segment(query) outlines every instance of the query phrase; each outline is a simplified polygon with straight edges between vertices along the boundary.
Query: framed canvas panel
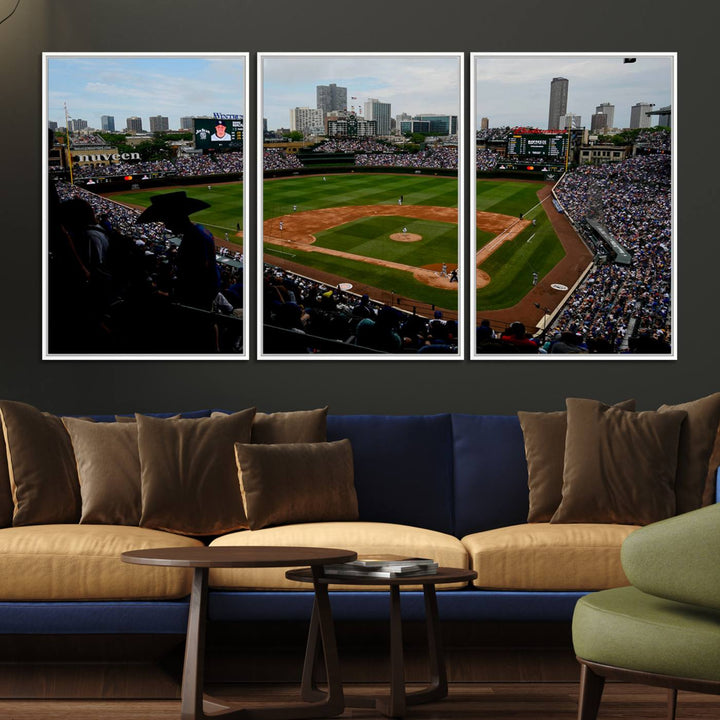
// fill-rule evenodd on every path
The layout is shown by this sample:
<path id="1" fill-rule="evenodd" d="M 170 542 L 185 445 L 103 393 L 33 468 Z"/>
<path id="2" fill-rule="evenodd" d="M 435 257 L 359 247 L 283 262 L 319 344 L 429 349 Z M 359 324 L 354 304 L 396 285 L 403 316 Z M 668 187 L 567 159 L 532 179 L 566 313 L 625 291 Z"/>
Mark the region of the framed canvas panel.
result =
<path id="1" fill-rule="evenodd" d="M 463 53 L 388 54 L 368 53 L 260 53 L 258 60 L 258 155 L 263 161 L 258 167 L 258 355 L 260 359 L 351 359 L 454 360 L 463 358 Z"/>
<path id="2" fill-rule="evenodd" d="M 248 359 L 244 315 L 248 302 L 247 274 L 248 246 L 244 242 L 248 188 L 243 152 L 249 130 L 245 121 L 248 104 L 248 53 L 179 54 L 117 53 L 43 53 L 44 169 L 43 326 L 43 360 L 81 359 Z"/>
<path id="3" fill-rule="evenodd" d="M 471 54 L 471 118 L 475 180 L 471 192 L 472 319 L 471 359 L 497 359 L 610 360 L 630 359 L 667 360 L 677 359 L 676 146 L 677 114 L 676 53 L 475 53 Z"/>

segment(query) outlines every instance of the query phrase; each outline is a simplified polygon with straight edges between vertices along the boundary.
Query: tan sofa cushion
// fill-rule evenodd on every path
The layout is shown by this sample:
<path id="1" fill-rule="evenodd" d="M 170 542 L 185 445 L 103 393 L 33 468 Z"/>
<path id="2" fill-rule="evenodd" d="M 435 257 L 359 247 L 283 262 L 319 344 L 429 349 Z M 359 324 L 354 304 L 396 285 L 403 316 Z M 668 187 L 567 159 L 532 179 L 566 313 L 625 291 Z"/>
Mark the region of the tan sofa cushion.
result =
<path id="1" fill-rule="evenodd" d="M 605 589 L 629 584 L 620 564 L 620 549 L 623 541 L 638 526 L 606 524 L 566 524 L 530 523 L 491 530 L 467 535 L 462 540 L 470 555 L 470 567 L 478 573 L 474 586 L 489 589 L 544 591 L 587 591 Z"/>
<path id="2" fill-rule="evenodd" d="M 443 566 L 468 569 L 468 554 L 457 538 L 443 533 L 415 527 L 385 523 L 359 522 L 338 522 L 308 523 L 266 528 L 255 531 L 244 531 L 226 535 L 213 541 L 210 547 L 225 546 L 275 546 L 279 545 L 313 547 L 324 547 L 353 550 L 361 557 L 390 554 L 406 557 L 425 557 L 433 559 Z M 210 588 L 309 590 L 311 585 L 290 581 L 285 578 L 286 568 L 257 569 L 213 569 L 210 573 Z M 332 584 L 329 589 L 356 590 L 356 586 L 344 586 Z M 460 587 L 464 584 L 438 585 L 438 590 Z M 385 586 L 364 586 L 362 590 L 383 590 Z"/>
<path id="3" fill-rule="evenodd" d="M 175 546 L 182 547 L 203 546 L 200 541 L 159 531 L 127 526 L 54 524 L 0 529 L 0 536 L 0 601 L 17 601 L 132 600 L 181 598 L 190 593 L 193 571 L 178 568 L 150 567 L 128 564 L 119 560 L 123 551 Z"/>

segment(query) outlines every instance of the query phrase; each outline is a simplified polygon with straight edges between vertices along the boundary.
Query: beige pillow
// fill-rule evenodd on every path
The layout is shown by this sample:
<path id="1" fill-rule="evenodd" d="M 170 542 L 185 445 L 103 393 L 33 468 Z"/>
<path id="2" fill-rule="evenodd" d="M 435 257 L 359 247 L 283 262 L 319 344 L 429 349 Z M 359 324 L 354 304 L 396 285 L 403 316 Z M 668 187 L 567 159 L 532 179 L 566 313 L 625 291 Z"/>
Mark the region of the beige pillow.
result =
<path id="1" fill-rule="evenodd" d="M 81 501 L 79 484 L 71 441 L 65 427 L 60 419 L 26 404 L 12 401 L 0 401 L 0 414 L 6 446 L 7 463 L 14 508 L 12 521 L 15 526 L 39 524 L 68 523 L 77 523 L 80 517 Z"/>
<path id="2" fill-rule="evenodd" d="M 681 430 L 676 485 L 675 490 L 678 514 L 698 509 L 702 506 L 711 457 L 720 422 L 720 392 L 694 401 L 672 406 L 663 404 L 657 411 L 661 413 L 676 411 L 686 411 L 687 417 Z"/>
<path id="3" fill-rule="evenodd" d="M 235 452 L 244 508 L 250 530 L 255 530 L 272 525 L 332 521 L 358 520 L 358 504 L 354 481 L 353 458 L 350 441 L 345 439 L 336 442 L 275 444 L 271 445 L 235 444 Z"/>
<path id="4" fill-rule="evenodd" d="M 81 523 L 138 526 L 140 518 L 141 501 L 140 462 L 138 448 L 138 431 L 136 422 L 97 423 L 66 417 L 62 419 L 72 441 L 79 480 L 82 504 Z"/>
<path id="5" fill-rule="evenodd" d="M 519 411 L 517 414 L 522 427 L 528 471 L 529 505 L 528 522 L 549 522 L 559 506 L 562 498 L 565 440 L 567 429 L 567 411 L 545 412 L 531 412 Z M 635 399 L 630 399 L 617 404 L 613 407 L 631 411 L 635 411 Z"/>
<path id="6" fill-rule="evenodd" d="M 328 407 L 311 410 L 268 413 L 257 412 L 253 424 L 251 438 L 251 442 L 261 444 L 325 442 L 327 438 L 326 431 Z M 227 414 L 216 410 L 210 417 L 221 417 Z"/>
<path id="7" fill-rule="evenodd" d="M 235 462 L 234 443 L 249 443 L 255 409 L 251 408 L 225 417 L 190 419 L 160 419 L 137 414 L 138 443 L 141 468 L 141 493 L 142 499 L 141 526 L 187 535 L 216 535 L 247 527 Z"/>
<path id="8" fill-rule="evenodd" d="M 644 525 L 672 516 L 675 512 L 675 496 L 674 489 L 677 467 L 680 432 L 687 415 L 685 411 L 649 412 L 635 413 L 607 406 L 593 400 L 568 398 L 566 404 L 568 412 L 562 495 L 562 502 L 552 518 L 552 523 L 610 523 Z"/>

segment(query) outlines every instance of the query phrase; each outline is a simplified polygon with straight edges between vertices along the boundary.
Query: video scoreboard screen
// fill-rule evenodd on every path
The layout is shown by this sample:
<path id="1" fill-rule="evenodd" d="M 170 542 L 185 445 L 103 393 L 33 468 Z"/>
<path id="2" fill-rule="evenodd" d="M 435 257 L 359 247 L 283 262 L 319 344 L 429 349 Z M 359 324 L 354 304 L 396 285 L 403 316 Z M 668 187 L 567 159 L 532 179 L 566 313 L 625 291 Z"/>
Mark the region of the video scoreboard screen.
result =
<path id="1" fill-rule="evenodd" d="M 240 115 L 233 118 L 193 118 L 193 132 L 196 149 L 222 149 L 243 150 L 243 127 L 244 121 Z"/>
<path id="2" fill-rule="evenodd" d="M 551 160 L 560 160 L 564 158 L 566 153 L 566 134 L 520 134 L 511 136 L 508 140 L 507 151 L 508 156 L 531 158 L 539 158 Z"/>

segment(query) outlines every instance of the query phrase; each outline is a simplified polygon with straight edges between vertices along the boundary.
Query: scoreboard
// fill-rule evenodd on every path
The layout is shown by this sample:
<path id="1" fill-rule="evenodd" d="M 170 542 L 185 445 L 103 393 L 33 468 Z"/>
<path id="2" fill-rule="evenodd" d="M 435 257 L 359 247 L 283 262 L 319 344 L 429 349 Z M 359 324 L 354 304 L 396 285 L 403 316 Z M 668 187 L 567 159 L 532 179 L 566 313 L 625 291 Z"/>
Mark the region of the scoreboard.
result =
<path id="1" fill-rule="evenodd" d="M 193 134 L 196 149 L 220 149 L 243 150 L 243 127 L 244 123 L 242 115 L 229 118 L 216 119 L 212 118 L 193 118 Z"/>
<path id="2" fill-rule="evenodd" d="M 509 137 L 507 145 L 507 155 L 519 158 L 530 158 L 559 161 L 565 159 L 567 134 L 519 134 Z"/>

